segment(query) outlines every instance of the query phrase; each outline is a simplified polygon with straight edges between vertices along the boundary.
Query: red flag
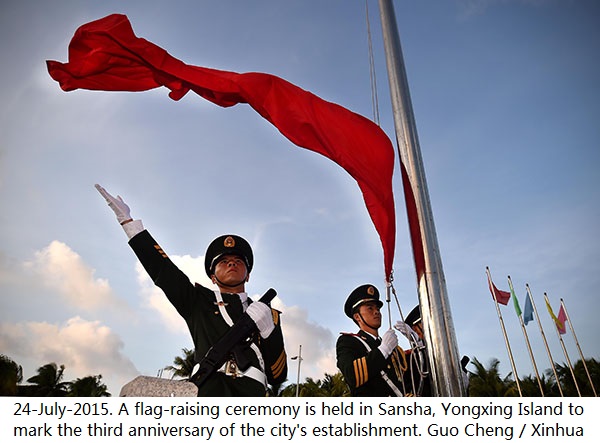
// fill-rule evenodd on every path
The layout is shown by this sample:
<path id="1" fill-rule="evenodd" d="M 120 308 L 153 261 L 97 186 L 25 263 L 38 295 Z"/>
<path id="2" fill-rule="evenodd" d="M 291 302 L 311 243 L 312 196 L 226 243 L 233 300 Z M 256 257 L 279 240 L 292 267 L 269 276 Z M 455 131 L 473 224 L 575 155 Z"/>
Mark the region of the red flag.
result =
<path id="1" fill-rule="evenodd" d="M 421 231 L 422 223 L 419 216 L 416 203 L 413 186 L 405 166 L 402 162 L 400 165 L 405 199 L 405 203 L 409 225 L 409 234 L 410 232 L 414 260 L 417 277 L 417 281 L 421 283 L 421 279 L 425 274 L 426 270 L 424 246 Z"/>
<path id="2" fill-rule="evenodd" d="M 510 292 L 499 290 L 492 281 L 489 275 L 488 276 L 488 280 L 490 292 L 492 293 L 492 296 L 496 299 L 498 303 L 505 305 L 507 305 L 508 301 L 509 301 L 511 296 Z"/>
<path id="3" fill-rule="evenodd" d="M 559 321 L 556 323 L 560 334 L 565 334 L 566 332 L 566 324 L 567 318 L 566 313 L 562 305 L 561 303 L 561 305 L 557 319 Z"/>
<path id="4" fill-rule="evenodd" d="M 392 144 L 383 131 L 371 121 L 338 105 L 324 100 L 276 76 L 262 73 L 238 73 L 188 65 L 170 55 L 163 49 L 144 39 L 136 37 L 126 16 L 114 14 L 82 26 L 77 30 L 69 46 L 69 62 L 64 64 L 54 61 L 47 61 L 48 70 L 52 78 L 59 82 L 62 89 L 68 91 L 79 89 L 122 91 L 143 91 L 163 86 L 171 90 L 168 96 L 178 101 L 190 90 L 219 106 L 228 107 L 240 103 L 247 103 L 296 145 L 319 153 L 329 158 L 346 170 L 357 182 L 362 192 L 367 209 L 380 237 L 383 248 L 386 279 L 391 275 L 395 242 L 395 215 L 392 182 L 394 155 Z"/>
<path id="5" fill-rule="evenodd" d="M 546 296 L 546 306 L 549 313 L 554 322 L 558 332 L 562 335 L 566 333 L 566 328 L 565 323 L 567 319 L 566 314 L 562 305 L 562 303 L 559 311 L 558 318 L 554 313 Z"/>

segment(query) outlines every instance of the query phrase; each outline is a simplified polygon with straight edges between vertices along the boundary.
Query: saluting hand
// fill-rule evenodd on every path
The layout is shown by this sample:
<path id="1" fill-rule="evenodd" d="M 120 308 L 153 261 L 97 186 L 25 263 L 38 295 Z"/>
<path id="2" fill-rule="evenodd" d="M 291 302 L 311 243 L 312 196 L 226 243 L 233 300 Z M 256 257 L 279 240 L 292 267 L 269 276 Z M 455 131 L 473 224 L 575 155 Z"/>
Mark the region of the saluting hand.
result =
<path id="1" fill-rule="evenodd" d="M 95 187 L 98 191 L 105 199 L 109 206 L 114 212 L 117 218 L 118 222 L 122 225 L 132 221 L 130 210 L 129 206 L 124 202 L 121 196 L 114 197 L 109 193 L 103 187 L 98 184 L 95 184 Z"/>

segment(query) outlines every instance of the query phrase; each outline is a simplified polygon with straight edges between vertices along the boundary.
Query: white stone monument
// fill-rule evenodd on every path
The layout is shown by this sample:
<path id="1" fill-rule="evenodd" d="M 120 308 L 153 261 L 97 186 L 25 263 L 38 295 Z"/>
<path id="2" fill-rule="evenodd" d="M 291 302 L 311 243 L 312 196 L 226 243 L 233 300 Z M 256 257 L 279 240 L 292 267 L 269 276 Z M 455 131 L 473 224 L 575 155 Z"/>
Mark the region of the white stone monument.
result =
<path id="1" fill-rule="evenodd" d="M 186 380 L 173 380 L 147 376 L 139 376 L 127 383 L 121 388 L 120 397 L 196 397 L 198 390 L 194 384 Z"/>

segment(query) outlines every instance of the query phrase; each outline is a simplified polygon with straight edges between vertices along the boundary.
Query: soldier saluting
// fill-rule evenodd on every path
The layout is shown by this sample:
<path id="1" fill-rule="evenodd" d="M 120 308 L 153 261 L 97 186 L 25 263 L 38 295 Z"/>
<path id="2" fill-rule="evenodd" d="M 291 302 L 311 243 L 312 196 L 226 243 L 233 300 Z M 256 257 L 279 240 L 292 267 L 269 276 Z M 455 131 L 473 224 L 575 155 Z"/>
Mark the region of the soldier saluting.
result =
<path id="1" fill-rule="evenodd" d="M 247 241 L 237 235 L 224 235 L 215 239 L 208 247 L 205 256 L 205 271 L 219 289 L 214 291 L 199 284 L 192 284 L 189 279 L 172 261 L 144 227 L 141 220 L 131 218 L 129 206 L 119 196 L 115 198 L 99 185 L 95 186 L 114 212 L 129 240 L 129 244 L 145 269 L 156 285 L 161 288 L 171 303 L 186 322 L 194 344 L 196 361 L 200 361 L 207 351 L 223 337 L 244 312 L 253 320 L 259 332 L 242 344 L 235 358 L 231 358 L 221 367 L 199 388 L 198 396 L 262 396 L 266 394 L 267 384 L 279 384 L 286 380 L 287 373 L 287 361 L 278 311 L 272 309 L 265 303 L 251 301 L 245 290 L 253 264 L 253 252 Z M 237 360 L 244 360 L 245 369 L 240 368 Z"/>

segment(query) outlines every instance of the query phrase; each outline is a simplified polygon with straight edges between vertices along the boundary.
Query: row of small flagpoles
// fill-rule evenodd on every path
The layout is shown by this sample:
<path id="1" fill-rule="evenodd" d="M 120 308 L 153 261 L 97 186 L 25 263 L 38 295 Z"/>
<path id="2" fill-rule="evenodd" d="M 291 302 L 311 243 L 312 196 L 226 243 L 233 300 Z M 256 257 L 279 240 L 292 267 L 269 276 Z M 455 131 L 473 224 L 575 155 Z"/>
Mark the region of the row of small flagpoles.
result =
<path id="1" fill-rule="evenodd" d="M 490 291 L 494 300 L 500 324 L 502 330 L 517 388 L 520 396 L 522 396 L 521 387 L 508 337 L 499 304 L 507 305 L 512 296 L 515 310 L 520 323 L 532 364 L 542 397 L 544 392 L 542 383 L 528 337 L 526 326 L 532 320 L 535 315 L 556 382 L 560 395 L 564 397 L 554 362 L 538 313 L 537 309 L 528 284 L 525 285 L 527 292 L 524 311 L 521 310 L 510 276 L 508 276 L 508 281 L 510 292 L 497 289 L 492 280 L 490 270 L 486 266 L 486 270 Z M 562 337 L 566 332 L 566 322 L 572 334 L 594 395 L 598 397 L 588 369 L 588 368 L 563 299 L 560 300 L 561 304 L 558 316 L 554 314 L 546 293 L 544 294 L 546 306 L 555 326 L 558 338 L 577 391 L 581 398 L 581 392 L 576 379 L 572 364 Z"/>

